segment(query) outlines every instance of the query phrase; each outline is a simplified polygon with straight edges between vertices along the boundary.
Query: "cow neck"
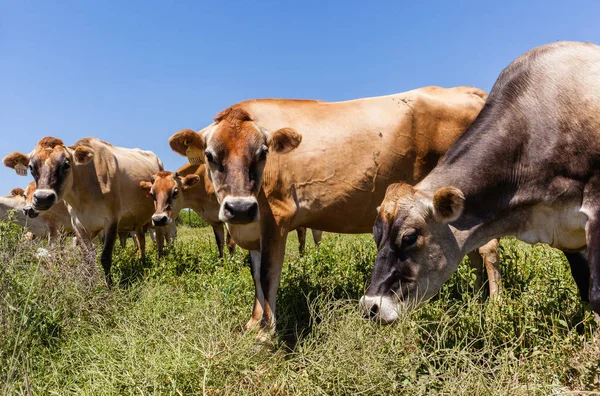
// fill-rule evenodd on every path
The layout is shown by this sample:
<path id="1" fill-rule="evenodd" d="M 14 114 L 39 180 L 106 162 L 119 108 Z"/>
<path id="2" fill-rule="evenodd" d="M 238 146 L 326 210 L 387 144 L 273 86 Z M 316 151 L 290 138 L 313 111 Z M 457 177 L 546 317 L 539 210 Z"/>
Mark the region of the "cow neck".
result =
<path id="1" fill-rule="evenodd" d="M 515 233 L 520 221 L 525 202 L 516 205 L 520 179 L 523 173 L 519 171 L 521 162 L 520 155 L 527 140 L 526 131 L 515 130 L 510 118 L 497 116 L 493 110 L 503 106 L 493 107 L 488 103 L 471 127 L 459 138 L 442 159 L 439 164 L 416 188 L 430 198 L 440 187 L 451 186 L 459 188 L 465 196 L 465 205 L 461 217 L 450 225 L 459 245 L 467 253 L 494 238 Z"/>

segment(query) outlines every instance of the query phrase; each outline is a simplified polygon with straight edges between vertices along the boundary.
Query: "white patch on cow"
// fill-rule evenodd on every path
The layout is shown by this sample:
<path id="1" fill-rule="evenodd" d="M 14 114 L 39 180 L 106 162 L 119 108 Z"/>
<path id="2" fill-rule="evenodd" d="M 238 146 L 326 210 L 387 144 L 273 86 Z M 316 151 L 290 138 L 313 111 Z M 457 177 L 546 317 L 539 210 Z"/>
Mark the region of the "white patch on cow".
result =
<path id="1" fill-rule="evenodd" d="M 559 207 L 551 206 L 544 204 L 537 204 L 532 208 L 528 217 L 523 221 L 518 230 L 516 238 L 528 243 L 546 243 L 555 248 L 569 250 L 578 250 L 586 245 L 585 229 L 588 218 L 583 208 L 578 204 L 573 203 Z"/>
<path id="2" fill-rule="evenodd" d="M 364 295 L 359 302 L 359 306 L 362 313 L 366 316 L 371 316 L 376 321 L 385 324 L 391 323 L 397 319 L 400 306 L 398 299 L 384 296 L 368 296 Z"/>
<path id="3" fill-rule="evenodd" d="M 260 223 L 258 222 L 248 224 L 240 225 L 234 225 L 225 223 L 228 230 L 233 240 L 242 247 L 251 244 L 253 244 L 260 240 Z"/>

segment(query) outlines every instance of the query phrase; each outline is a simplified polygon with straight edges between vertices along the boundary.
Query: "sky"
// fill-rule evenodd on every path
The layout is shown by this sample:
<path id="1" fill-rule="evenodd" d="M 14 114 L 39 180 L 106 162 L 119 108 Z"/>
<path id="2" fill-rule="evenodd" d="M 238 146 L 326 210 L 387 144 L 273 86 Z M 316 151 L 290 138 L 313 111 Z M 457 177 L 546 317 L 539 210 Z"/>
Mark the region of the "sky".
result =
<path id="1" fill-rule="evenodd" d="M 200 129 L 209 124 L 216 113 L 244 99 L 274 97 L 337 101 L 402 92 L 427 85 L 473 85 L 489 92 L 499 72 L 515 58 L 533 47 L 563 39 L 600 43 L 600 0 L 578 1 L 428 1 L 412 2 L 390 1 L 162 1 L 50 1 L 0 0 L 0 157 L 15 151 L 30 152 L 42 136 L 56 136 L 69 145 L 86 136 L 97 137 L 119 146 L 151 150 L 161 158 L 167 170 L 175 170 L 187 161 L 170 150 L 167 138 L 182 128 Z M 0 166 L 0 196 L 17 186 L 24 187 L 33 178 L 17 176 L 13 170 Z"/>

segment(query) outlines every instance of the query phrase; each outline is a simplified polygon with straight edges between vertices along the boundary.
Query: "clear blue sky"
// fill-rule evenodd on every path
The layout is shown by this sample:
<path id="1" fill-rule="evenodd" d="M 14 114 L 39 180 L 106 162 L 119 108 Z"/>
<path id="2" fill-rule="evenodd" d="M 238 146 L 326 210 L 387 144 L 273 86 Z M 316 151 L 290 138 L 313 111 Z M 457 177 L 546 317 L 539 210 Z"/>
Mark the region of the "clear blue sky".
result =
<path id="1" fill-rule="evenodd" d="M 153 150 L 163 161 L 166 169 L 174 170 L 185 163 L 185 159 L 171 152 L 167 142 L 170 135 L 182 128 L 200 129 L 210 123 L 215 113 L 243 99 L 266 97 L 307 98 L 333 101 L 401 92 L 426 85 L 473 85 L 489 91 L 500 71 L 517 56 L 535 46 L 558 40 L 600 41 L 600 1 L 447 1 L 441 2 L 361 1 L 213 1 L 209 2 L 99 1 L 34 1 L 0 0 L 0 157 L 16 150 L 28 153 L 42 136 L 57 136 L 70 145 L 82 137 L 95 136 L 120 146 Z M 17 177 L 11 169 L 0 166 L 0 194 L 6 194 L 13 187 L 26 185 L 32 178 Z"/>

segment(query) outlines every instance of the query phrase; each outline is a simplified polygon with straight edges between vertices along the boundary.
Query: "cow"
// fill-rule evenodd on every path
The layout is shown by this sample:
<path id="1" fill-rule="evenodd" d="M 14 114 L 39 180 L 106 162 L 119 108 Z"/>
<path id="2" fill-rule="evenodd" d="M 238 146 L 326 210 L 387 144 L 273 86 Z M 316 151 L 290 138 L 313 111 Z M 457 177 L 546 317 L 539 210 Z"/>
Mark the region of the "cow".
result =
<path id="1" fill-rule="evenodd" d="M 487 93 L 472 87 L 426 87 L 399 94 L 333 103 L 308 100 L 262 99 L 245 101 L 230 107 L 218 114 L 213 123 L 198 133 L 191 130 L 183 130 L 170 137 L 169 144 L 174 151 L 188 157 L 191 163 L 206 162 L 219 204 L 219 219 L 227 224 L 234 240 L 252 250 L 260 250 L 260 266 L 253 265 L 252 271 L 256 289 L 254 309 L 246 328 L 258 326 L 263 334 L 275 329 L 276 294 L 279 286 L 287 235 L 290 230 L 301 227 L 340 233 L 370 233 L 376 216 L 376 208 L 383 200 L 387 185 L 400 180 L 412 184 L 421 180 L 437 163 L 439 158 L 473 121 L 485 103 Z"/>
<path id="2" fill-rule="evenodd" d="M 215 236 L 220 258 L 224 257 L 224 241 L 228 244 L 230 255 L 234 254 L 235 244 L 228 231 L 226 239 L 223 229 L 223 223 L 218 219 L 219 205 L 214 194 L 214 189 L 205 169 L 204 165 L 185 164 L 177 172 L 163 171 L 156 173 L 149 181 L 140 182 L 140 187 L 146 191 L 147 195 L 154 200 L 155 212 L 152 218 L 153 226 L 158 227 L 171 226 L 175 224 L 175 220 L 183 208 L 191 208 L 200 216 L 207 221 L 212 228 Z M 298 228 L 299 250 L 302 256 L 305 251 L 306 228 Z M 319 244 L 322 237 L 322 231 L 312 230 L 313 237 L 315 244 Z"/>
<path id="3" fill-rule="evenodd" d="M 565 252 L 582 299 L 589 302 L 596 313 L 600 313 L 600 158 L 600 47 L 593 44 L 570 42 L 557 42 L 536 48 L 519 57 L 501 72 L 482 111 L 467 131 L 458 139 L 433 171 L 414 187 L 404 184 L 390 186 L 385 204 L 391 209 L 380 213 L 375 232 L 379 247 L 369 287 L 360 303 L 362 311 L 385 324 L 398 318 L 398 310 L 419 304 L 434 295 L 455 270 L 464 254 L 489 239 L 509 235 L 529 243 L 546 243 Z"/>
<path id="4" fill-rule="evenodd" d="M 107 284 L 112 285 L 111 269 L 113 248 L 118 231 L 136 231 L 139 257 L 143 258 L 145 251 L 144 226 L 149 222 L 154 210 L 152 202 L 145 199 L 145 195 L 138 184 L 164 168 L 162 162 L 153 152 L 136 149 L 122 148 L 92 137 L 82 139 L 71 146 L 66 146 L 61 139 L 53 137 L 43 137 L 30 154 L 11 153 L 2 160 L 5 165 L 16 170 L 18 174 L 26 174 L 28 168 L 35 180 L 37 188 L 31 199 L 35 210 L 46 211 L 62 200 L 66 202 L 81 226 L 85 240 L 90 240 L 103 231 L 104 237 L 101 260 Z"/>

